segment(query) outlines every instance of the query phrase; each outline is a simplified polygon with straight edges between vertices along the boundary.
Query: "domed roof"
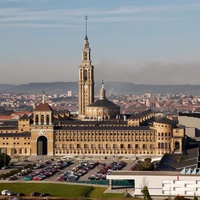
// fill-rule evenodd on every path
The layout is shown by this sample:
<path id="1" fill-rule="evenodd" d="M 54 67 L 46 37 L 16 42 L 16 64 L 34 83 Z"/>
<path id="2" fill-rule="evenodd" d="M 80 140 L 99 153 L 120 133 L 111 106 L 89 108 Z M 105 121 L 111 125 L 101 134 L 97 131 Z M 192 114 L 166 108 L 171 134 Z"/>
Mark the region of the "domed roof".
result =
<path id="1" fill-rule="evenodd" d="M 120 107 L 107 99 L 100 99 L 96 101 L 89 105 L 87 106 L 90 107 L 111 107 L 114 108 L 112 107 L 118 108 Z"/>
<path id="2" fill-rule="evenodd" d="M 49 104 L 45 102 L 41 102 L 40 104 L 36 106 L 35 111 L 53 111 L 53 110 L 49 105 Z"/>
<path id="3" fill-rule="evenodd" d="M 108 107 L 112 108 L 119 109 L 120 107 L 107 99 L 106 96 L 106 92 L 104 88 L 104 81 L 102 81 L 102 87 L 100 91 L 100 96 L 99 100 L 96 101 L 89 105 L 87 106 L 90 107 L 103 107 L 110 108 Z"/>

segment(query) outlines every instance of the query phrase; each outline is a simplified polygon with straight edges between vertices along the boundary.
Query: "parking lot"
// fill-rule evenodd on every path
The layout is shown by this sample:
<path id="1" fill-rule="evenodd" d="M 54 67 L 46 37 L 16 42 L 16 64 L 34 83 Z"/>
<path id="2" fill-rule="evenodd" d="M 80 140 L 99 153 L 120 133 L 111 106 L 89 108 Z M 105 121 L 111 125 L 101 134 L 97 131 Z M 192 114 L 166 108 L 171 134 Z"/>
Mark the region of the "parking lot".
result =
<path id="1" fill-rule="evenodd" d="M 19 159 L 19 162 L 16 162 L 12 169 L 16 168 L 22 166 L 29 164 L 35 164 L 35 167 L 30 170 L 30 169 L 23 170 L 22 173 L 18 173 L 17 178 L 18 181 L 63 181 L 74 182 L 78 181 L 99 180 L 106 180 L 106 175 L 114 170 L 130 170 L 134 164 L 134 161 L 130 159 L 126 159 L 120 158 L 114 156 L 106 157 L 86 157 L 82 158 L 72 157 L 58 157 L 36 156 L 32 156 L 25 159 Z M 10 168 L 5 170 L 0 170 L 0 173 L 4 173 L 9 172 Z M 10 181 L 17 181 L 15 179 Z"/>

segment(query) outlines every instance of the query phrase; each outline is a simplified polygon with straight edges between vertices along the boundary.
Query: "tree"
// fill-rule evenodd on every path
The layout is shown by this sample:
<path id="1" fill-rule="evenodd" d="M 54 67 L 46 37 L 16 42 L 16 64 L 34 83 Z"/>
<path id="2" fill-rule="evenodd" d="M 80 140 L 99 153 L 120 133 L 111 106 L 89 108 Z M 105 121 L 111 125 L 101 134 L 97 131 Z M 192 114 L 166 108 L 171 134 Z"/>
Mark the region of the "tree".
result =
<path id="1" fill-rule="evenodd" d="M 151 158 L 145 158 L 145 160 L 139 163 L 141 164 L 137 165 L 135 169 L 139 171 L 153 171 L 154 169 L 154 164 L 151 162 Z"/>
<path id="2" fill-rule="evenodd" d="M 152 199 L 149 193 L 147 185 L 146 187 L 145 185 L 141 191 L 143 194 L 144 200 L 152 200 Z"/>
<path id="3" fill-rule="evenodd" d="M 5 153 L 0 153 L 0 168 L 5 167 L 3 166 L 8 166 L 9 163 L 11 159 L 10 156 Z"/>
<path id="4" fill-rule="evenodd" d="M 183 196 L 179 196 L 179 195 L 175 197 L 174 200 L 189 200 Z"/>
<path id="5" fill-rule="evenodd" d="M 194 200 L 198 200 L 197 196 L 196 195 L 195 193 L 193 199 Z"/>

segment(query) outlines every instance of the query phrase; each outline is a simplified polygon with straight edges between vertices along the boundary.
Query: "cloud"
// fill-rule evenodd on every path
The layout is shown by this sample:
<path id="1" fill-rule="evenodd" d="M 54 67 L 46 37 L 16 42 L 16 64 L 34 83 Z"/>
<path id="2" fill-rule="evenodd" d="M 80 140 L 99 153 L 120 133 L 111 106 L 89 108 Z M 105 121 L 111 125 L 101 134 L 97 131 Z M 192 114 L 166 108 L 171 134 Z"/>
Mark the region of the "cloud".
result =
<path id="1" fill-rule="evenodd" d="M 10 23 L 9 27 L 15 24 L 23 23 L 23 27 L 27 26 L 28 27 L 40 27 L 40 24 L 42 24 L 46 27 L 55 27 L 54 23 L 59 24 L 57 27 L 66 27 L 66 24 L 80 24 L 80 16 L 82 19 L 86 12 L 90 14 L 89 18 L 91 22 L 98 23 L 104 22 L 109 23 L 115 22 L 138 21 L 161 20 L 166 20 L 166 18 L 154 15 L 153 16 L 145 15 L 144 14 L 158 13 L 169 12 L 186 11 L 191 10 L 200 10 L 200 2 L 191 2 L 187 3 L 178 3 L 158 5 L 148 6 L 120 6 L 106 9 L 102 7 L 103 8 L 98 8 L 90 6 L 89 8 L 85 7 L 80 9 L 62 9 L 64 8 L 56 9 L 52 8 L 46 9 L 30 7 L 10 8 L 0 8 L 0 26 L 5 27 L 5 23 Z M 20 2 L 24 0 L 13 0 L 11 1 Z M 173 18 L 168 17 L 167 20 L 172 20 Z M 34 23 L 36 25 L 29 25 Z"/>

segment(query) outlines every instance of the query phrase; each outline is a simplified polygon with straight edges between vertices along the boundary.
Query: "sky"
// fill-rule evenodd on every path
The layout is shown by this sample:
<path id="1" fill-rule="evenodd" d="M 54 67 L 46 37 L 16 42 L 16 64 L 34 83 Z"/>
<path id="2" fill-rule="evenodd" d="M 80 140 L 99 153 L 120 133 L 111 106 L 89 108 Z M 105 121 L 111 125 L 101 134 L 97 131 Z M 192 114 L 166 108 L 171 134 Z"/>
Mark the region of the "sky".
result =
<path id="1" fill-rule="evenodd" d="M 78 69 L 81 62 L 81 56 L 85 34 L 85 16 L 88 15 L 87 26 L 87 33 L 90 45 L 92 64 L 94 65 L 95 83 L 103 80 L 106 82 L 113 81 L 131 82 L 137 84 L 200 84 L 200 28 L 199 24 L 200 14 L 200 0 L 0 0 L 0 84 L 24 84 L 36 82 L 65 82 L 78 81 Z"/>

